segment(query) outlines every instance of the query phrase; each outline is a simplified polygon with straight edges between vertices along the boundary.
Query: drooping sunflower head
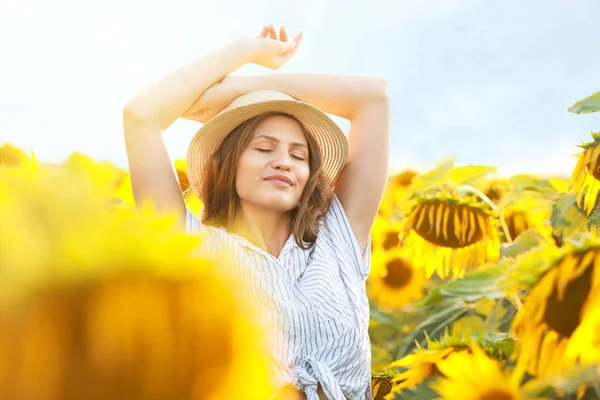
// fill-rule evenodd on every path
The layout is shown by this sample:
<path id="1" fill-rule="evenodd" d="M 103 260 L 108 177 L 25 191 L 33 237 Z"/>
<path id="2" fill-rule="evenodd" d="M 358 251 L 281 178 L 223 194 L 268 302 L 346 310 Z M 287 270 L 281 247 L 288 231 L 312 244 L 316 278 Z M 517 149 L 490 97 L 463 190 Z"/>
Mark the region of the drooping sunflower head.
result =
<path id="1" fill-rule="evenodd" d="M 529 373 L 535 376 L 547 377 L 585 359 L 589 361 L 600 362 L 600 359 L 589 360 L 583 352 L 576 338 L 580 336 L 579 330 L 584 329 L 591 313 L 598 313 L 589 304 L 594 301 L 593 294 L 600 291 L 600 242 L 592 239 L 585 244 L 567 246 L 555 260 L 532 288 L 512 323 L 511 329 L 519 338 L 515 350 L 514 356 L 517 360 L 519 374 Z M 595 339 L 585 339 L 600 342 L 600 331 L 597 331 Z M 539 346 L 531 346 L 530 343 L 539 343 Z M 565 357 L 568 352 L 571 356 Z"/>
<path id="2" fill-rule="evenodd" d="M 600 132 L 590 134 L 594 141 L 580 144 L 580 146 L 583 150 L 578 156 L 578 161 L 571 176 L 569 184 L 572 192 L 576 193 L 578 204 L 585 212 L 589 216 L 593 211 L 597 204 L 598 193 L 600 192 Z"/>
<path id="3" fill-rule="evenodd" d="M 459 198 L 438 196 L 433 198 L 426 198 L 419 200 L 409 215 L 406 227 L 406 247 L 412 251 L 413 261 L 416 265 L 425 267 L 428 278 L 436 271 L 443 278 L 450 275 L 461 276 L 467 271 L 497 259 L 499 255 L 500 242 L 496 228 L 497 224 L 496 217 L 487 208 L 473 201 Z"/>
<path id="4" fill-rule="evenodd" d="M 507 230 L 511 240 L 515 240 L 521 233 L 527 230 L 535 230 L 545 239 L 550 243 L 554 242 L 552 235 L 552 226 L 550 222 L 552 207 L 551 203 L 545 199 L 539 199 L 530 194 L 508 204 L 502 209 L 502 216 L 506 225 Z M 501 239 L 508 241 L 503 231 L 501 231 Z"/>
<path id="5" fill-rule="evenodd" d="M 494 180 L 489 182 L 485 190 L 484 194 L 493 202 L 497 204 L 501 201 L 509 190 L 509 186 L 507 180 Z"/>
<path id="6" fill-rule="evenodd" d="M 398 307 L 420 299 L 423 295 L 427 280 L 425 276 L 425 271 L 421 268 L 415 268 L 412 262 L 403 249 L 400 248 L 387 251 L 377 250 L 373 252 L 371 261 L 372 265 L 371 273 L 367 282 L 370 297 L 378 304 L 385 307 Z"/>

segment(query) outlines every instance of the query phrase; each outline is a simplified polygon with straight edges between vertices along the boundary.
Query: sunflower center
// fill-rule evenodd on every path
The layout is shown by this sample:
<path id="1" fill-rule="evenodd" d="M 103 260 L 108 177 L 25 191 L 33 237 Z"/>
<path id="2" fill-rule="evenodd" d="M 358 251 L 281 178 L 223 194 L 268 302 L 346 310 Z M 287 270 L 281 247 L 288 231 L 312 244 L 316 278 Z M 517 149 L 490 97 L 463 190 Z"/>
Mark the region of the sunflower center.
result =
<path id="1" fill-rule="evenodd" d="M 515 239 L 520 233 L 529 228 L 529 221 L 527 217 L 527 213 L 520 211 L 515 211 L 510 214 L 505 220 L 508 229 L 512 239 Z"/>
<path id="2" fill-rule="evenodd" d="M 386 234 L 382 244 L 383 247 L 386 251 L 396 247 L 400 244 L 399 232 L 397 231 L 388 231 Z"/>
<path id="3" fill-rule="evenodd" d="M 415 222 L 413 228 L 417 234 L 434 245 L 450 248 L 462 248 L 477 243 L 483 239 L 485 226 L 487 219 L 483 212 L 467 205 L 449 204 L 439 201 L 435 202 L 428 202 L 420 204 L 416 210 L 413 217 Z"/>
<path id="4" fill-rule="evenodd" d="M 582 308 L 591 288 L 591 279 L 594 263 L 593 257 L 583 273 L 578 277 L 570 281 L 567 285 L 564 292 L 564 296 L 559 300 L 557 288 L 554 286 L 546 305 L 543 321 L 553 330 L 563 337 L 570 337 L 578 326 L 580 321 L 580 317 Z M 573 257 L 578 257 L 577 263 L 580 263 L 585 254 L 566 256 L 561 262 L 571 263 Z M 560 268 L 560 264 L 556 266 Z"/>
<path id="5" fill-rule="evenodd" d="M 479 400 L 514 400 L 515 398 L 512 393 L 501 390 L 492 390 L 485 393 L 480 397 L 479 396 Z"/>
<path id="6" fill-rule="evenodd" d="M 386 284 L 390 287 L 395 288 L 400 288 L 405 286 L 410 282 L 413 275 L 413 270 L 411 264 L 407 261 L 401 258 L 394 258 L 387 262 L 386 265 L 387 274 L 384 280 Z"/>

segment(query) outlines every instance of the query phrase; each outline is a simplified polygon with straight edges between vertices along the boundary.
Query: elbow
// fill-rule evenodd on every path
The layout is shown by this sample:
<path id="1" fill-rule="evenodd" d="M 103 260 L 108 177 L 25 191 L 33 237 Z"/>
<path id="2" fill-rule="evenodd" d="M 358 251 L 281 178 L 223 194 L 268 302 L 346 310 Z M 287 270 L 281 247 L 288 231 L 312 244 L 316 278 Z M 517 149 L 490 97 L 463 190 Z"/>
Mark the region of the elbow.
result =
<path id="1" fill-rule="evenodd" d="M 139 122 L 149 121 L 152 117 L 152 113 L 139 106 L 134 103 L 129 102 L 124 106 L 123 111 L 123 121 Z"/>
<path id="2" fill-rule="evenodd" d="M 389 102 L 388 87 L 387 81 L 384 78 L 376 77 L 371 78 L 372 96 L 373 100 L 377 102 Z"/>

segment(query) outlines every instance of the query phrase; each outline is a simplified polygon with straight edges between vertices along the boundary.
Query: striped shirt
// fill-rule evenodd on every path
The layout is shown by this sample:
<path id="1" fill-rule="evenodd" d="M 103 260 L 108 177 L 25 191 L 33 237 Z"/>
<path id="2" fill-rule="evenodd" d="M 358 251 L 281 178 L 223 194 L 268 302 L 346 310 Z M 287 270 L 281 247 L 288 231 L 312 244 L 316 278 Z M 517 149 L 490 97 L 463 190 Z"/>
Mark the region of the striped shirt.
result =
<path id="1" fill-rule="evenodd" d="M 277 258 L 245 239 L 224 229 L 205 226 L 188 208 L 186 219 L 187 234 L 202 233 L 206 238 L 200 250 L 204 256 L 217 258 L 221 255 L 232 256 L 234 273 L 247 284 L 255 299 L 259 321 L 269 335 L 266 345 L 274 360 L 271 369 L 273 384 L 280 386 L 290 384 L 306 394 L 308 400 L 318 400 L 317 387 L 320 383 L 327 398 L 334 400 L 371 400 L 371 353 L 368 333 L 369 307 L 365 289 L 365 282 L 370 270 L 370 239 L 363 257 L 339 198 L 334 196 L 331 206 L 321 223 L 315 245 L 309 251 L 298 248 L 292 232 Z"/>

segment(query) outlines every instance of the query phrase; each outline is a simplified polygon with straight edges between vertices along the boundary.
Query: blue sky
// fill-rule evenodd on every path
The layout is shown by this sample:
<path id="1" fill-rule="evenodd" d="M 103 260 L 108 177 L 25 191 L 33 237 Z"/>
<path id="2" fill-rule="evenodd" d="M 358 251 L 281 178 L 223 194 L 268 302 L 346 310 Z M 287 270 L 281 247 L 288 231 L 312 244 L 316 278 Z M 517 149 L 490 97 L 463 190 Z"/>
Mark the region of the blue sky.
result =
<path id="1" fill-rule="evenodd" d="M 343 1 L 307 0 L 302 2 L 257 0 L 213 1 L 174 0 L 170 1 L 114 0 L 91 4 L 69 0 L 58 0 L 51 2 L 10 0 L 0 6 L 0 36 L 11 38 L 0 62 L 0 143 L 9 141 L 25 149 L 33 149 L 40 159 L 58 163 L 76 150 L 127 168 L 121 121 L 121 106 L 147 83 L 242 34 L 255 36 L 263 24 L 285 25 L 292 33 L 302 29 L 306 35 L 297 55 L 281 72 L 346 72 L 381 76 L 387 79 L 390 93 L 392 134 L 390 168 L 394 170 L 408 166 L 419 169 L 427 169 L 444 156 L 455 156 L 458 164 L 497 165 L 502 175 L 524 172 L 544 174 L 569 174 L 575 163 L 576 144 L 589 139 L 591 130 L 600 131 L 600 115 L 575 115 L 567 112 L 568 105 L 600 89 L 600 57 L 597 27 L 600 5 L 597 0 L 546 1 L 404 0 Z M 188 143 L 200 124 L 179 120 L 163 134 L 172 159 L 184 157 Z M 241 74 L 271 73 L 252 65 L 237 72 Z M 345 131 L 348 123 L 336 119 Z"/>

